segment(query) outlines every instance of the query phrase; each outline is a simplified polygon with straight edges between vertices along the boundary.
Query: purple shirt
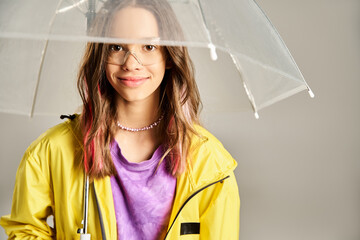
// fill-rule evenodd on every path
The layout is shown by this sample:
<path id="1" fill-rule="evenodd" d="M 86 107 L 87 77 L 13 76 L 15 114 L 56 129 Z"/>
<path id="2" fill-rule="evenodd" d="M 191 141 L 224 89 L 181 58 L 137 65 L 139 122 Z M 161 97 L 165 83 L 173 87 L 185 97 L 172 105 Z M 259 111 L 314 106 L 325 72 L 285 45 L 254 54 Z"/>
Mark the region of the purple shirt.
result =
<path id="1" fill-rule="evenodd" d="M 110 147 L 112 158 L 117 172 L 117 176 L 111 176 L 111 182 L 117 225 L 118 239 L 135 240 L 145 239 L 150 240 L 156 239 L 166 230 L 169 220 L 176 188 L 176 178 L 170 175 L 165 167 L 165 158 L 156 171 L 156 169 L 163 152 L 162 145 L 157 149 L 149 160 L 138 163 L 132 163 L 127 161 L 121 153 L 121 151 L 116 141 L 113 141 Z"/>

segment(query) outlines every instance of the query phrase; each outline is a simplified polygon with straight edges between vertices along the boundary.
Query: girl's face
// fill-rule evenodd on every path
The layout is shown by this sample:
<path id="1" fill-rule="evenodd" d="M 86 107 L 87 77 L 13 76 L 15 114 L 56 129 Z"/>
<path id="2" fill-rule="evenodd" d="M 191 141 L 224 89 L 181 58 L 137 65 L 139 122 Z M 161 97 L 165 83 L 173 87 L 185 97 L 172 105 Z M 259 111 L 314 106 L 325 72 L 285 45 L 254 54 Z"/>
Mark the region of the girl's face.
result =
<path id="1" fill-rule="evenodd" d="M 151 42 L 151 44 L 109 44 L 108 48 L 109 54 L 106 66 L 106 75 L 109 82 L 118 94 L 118 100 L 129 102 L 148 100 L 159 100 L 160 90 L 160 85 L 163 79 L 165 72 L 165 64 L 164 49 Z M 110 30 L 110 37 L 139 40 L 154 40 L 159 38 L 159 31 L 156 19 L 152 13 L 142 8 L 127 7 L 117 12 L 114 17 Z"/>

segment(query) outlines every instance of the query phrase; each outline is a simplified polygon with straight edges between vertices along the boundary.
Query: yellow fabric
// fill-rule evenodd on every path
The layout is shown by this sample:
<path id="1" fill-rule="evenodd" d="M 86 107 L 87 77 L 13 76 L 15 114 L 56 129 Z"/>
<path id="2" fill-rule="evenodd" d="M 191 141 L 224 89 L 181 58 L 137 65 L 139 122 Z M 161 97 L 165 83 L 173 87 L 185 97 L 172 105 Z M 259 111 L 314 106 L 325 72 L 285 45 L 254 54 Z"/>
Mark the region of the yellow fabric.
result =
<path id="1" fill-rule="evenodd" d="M 4 228 L 10 239 L 80 239 L 77 229 L 82 227 L 83 209 L 83 197 L 84 175 L 80 163 L 82 148 L 78 127 L 78 119 L 70 121 L 69 120 L 50 129 L 33 142 L 24 155 L 17 172 L 11 214 L 2 217 L 0 223 Z M 211 240 L 228 239 L 239 239 L 239 220 L 240 202 L 237 185 L 233 171 L 236 166 L 236 162 L 224 148 L 219 141 L 202 127 L 196 127 L 202 137 L 193 136 L 187 170 L 177 179 L 176 194 L 169 224 L 169 231 L 166 239 L 202 239 Z M 110 179 L 109 177 L 94 181 L 90 188 L 89 199 L 89 217 L 88 230 L 91 235 L 91 239 L 101 239 L 101 228 L 93 186 L 95 187 L 103 220 L 107 240 L 117 239 L 116 221 Z M 180 235 L 181 223 L 200 222 L 200 234 Z M 175 219 L 179 210 L 186 200 L 198 190 L 212 183 L 225 178 L 224 181 L 211 185 L 192 197 L 185 205 Z M 49 215 L 54 215 L 56 232 L 47 225 L 46 220 Z"/>

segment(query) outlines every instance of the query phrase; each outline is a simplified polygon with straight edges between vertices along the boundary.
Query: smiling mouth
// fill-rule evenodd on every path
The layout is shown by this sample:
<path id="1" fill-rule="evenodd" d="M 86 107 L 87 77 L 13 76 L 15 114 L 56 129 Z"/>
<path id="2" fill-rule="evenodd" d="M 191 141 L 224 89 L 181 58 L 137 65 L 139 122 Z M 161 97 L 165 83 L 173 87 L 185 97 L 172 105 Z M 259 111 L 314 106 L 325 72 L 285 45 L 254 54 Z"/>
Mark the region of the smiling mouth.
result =
<path id="1" fill-rule="evenodd" d="M 150 78 L 148 77 L 129 77 L 123 78 L 119 77 L 118 79 L 124 81 L 139 81 L 144 80 Z"/>
<path id="2" fill-rule="evenodd" d="M 147 80 L 150 78 L 148 77 L 138 77 L 134 78 L 134 77 L 123 78 L 119 77 L 118 80 L 123 84 L 128 87 L 135 87 L 139 86 Z"/>

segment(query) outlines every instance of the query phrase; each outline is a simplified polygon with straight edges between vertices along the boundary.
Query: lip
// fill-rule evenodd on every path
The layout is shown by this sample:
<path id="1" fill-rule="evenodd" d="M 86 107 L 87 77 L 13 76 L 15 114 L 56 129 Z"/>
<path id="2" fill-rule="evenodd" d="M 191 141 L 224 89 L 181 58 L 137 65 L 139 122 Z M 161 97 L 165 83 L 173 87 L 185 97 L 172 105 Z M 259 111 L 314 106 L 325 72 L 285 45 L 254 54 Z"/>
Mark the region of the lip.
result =
<path id="1" fill-rule="evenodd" d="M 149 77 L 118 77 L 117 79 L 123 84 L 128 87 L 137 87 L 144 83 L 145 81 L 149 79 Z"/>

